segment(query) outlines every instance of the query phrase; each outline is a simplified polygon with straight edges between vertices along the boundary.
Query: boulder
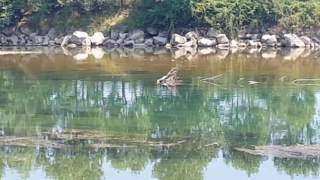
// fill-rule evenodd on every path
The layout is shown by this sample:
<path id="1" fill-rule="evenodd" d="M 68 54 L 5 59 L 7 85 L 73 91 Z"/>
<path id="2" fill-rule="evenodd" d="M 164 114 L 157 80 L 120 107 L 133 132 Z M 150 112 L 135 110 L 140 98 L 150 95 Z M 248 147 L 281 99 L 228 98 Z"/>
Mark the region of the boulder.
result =
<path id="1" fill-rule="evenodd" d="M 7 37 L 7 43 L 8 41 L 10 45 L 17 46 L 18 44 L 19 39 L 18 36 L 14 35 L 10 35 L 12 36 Z"/>
<path id="2" fill-rule="evenodd" d="M 158 46 L 165 46 L 166 45 L 168 41 L 167 42 L 167 38 L 158 36 L 154 36 L 156 37 L 153 37 L 154 44 Z"/>
<path id="3" fill-rule="evenodd" d="M 147 33 L 152 36 L 157 36 L 158 34 L 158 30 L 156 28 L 152 27 L 148 27 L 146 30 Z"/>
<path id="4" fill-rule="evenodd" d="M 81 42 L 82 46 L 86 46 L 85 47 L 91 46 L 91 42 L 90 38 L 83 38 Z"/>
<path id="5" fill-rule="evenodd" d="M 50 38 L 47 36 L 43 36 L 42 39 L 42 45 L 47 46 L 49 45 Z"/>
<path id="6" fill-rule="evenodd" d="M 144 43 L 145 40 L 144 37 L 140 37 L 140 38 L 134 40 L 135 43 L 140 44 Z"/>
<path id="7" fill-rule="evenodd" d="M 313 47 L 313 43 L 312 39 L 307 36 L 301 36 L 300 39 L 304 42 L 305 46 L 309 48 Z"/>
<path id="8" fill-rule="evenodd" d="M 229 42 L 229 40 L 225 34 L 219 34 L 215 37 L 217 38 L 217 43 L 220 44 L 228 44 Z"/>
<path id="9" fill-rule="evenodd" d="M 262 47 L 262 46 L 261 42 L 257 42 L 253 40 L 248 40 L 247 42 L 247 46 L 248 46 L 252 48 L 258 48 Z"/>
<path id="10" fill-rule="evenodd" d="M 266 34 L 262 36 L 261 39 L 262 44 L 263 44 L 268 47 L 273 47 L 277 46 L 277 39 L 276 35 L 272 35 Z"/>
<path id="11" fill-rule="evenodd" d="M 126 39 L 128 35 L 128 33 L 119 33 L 119 38 L 122 39 Z"/>
<path id="12" fill-rule="evenodd" d="M 70 40 L 72 36 L 73 35 L 68 35 L 62 38 L 64 39 L 61 41 L 61 47 L 64 47 L 68 45 Z M 58 42 L 59 44 L 59 42 L 58 38 L 56 42 Z"/>
<path id="13" fill-rule="evenodd" d="M 125 45 L 123 46 L 133 46 L 135 44 L 134 41 L 135 40 L 125 40 L 123 44 Z"/>
<path id="14" fill-rule="evenodd" d="M 207 37 L 213 38 L 218 37 L 216 36 L 220 33 L 215 29 L 213 28 L 209 28 L 206 34 Z"/>
<path id="15" fill-rule="evenodd" d="M 1 31 L 4 35 L 9 36 L 13 35 L 16 30 L 16 28 L 14 27 L 7 27 L 5 28 Z"/>
<path id="16" fill-rule="evenodd" d="M 201 38 L 198 40 L 198 46 L 201 47 L 211 47 L 216 45 L 217 43 L 215 39 Z"/>
<path id="17" fill-rule="evenodd" d="M 234 48 L 234 49 L 239 47 L 239 42 L 235 40 L 231 40 L 230 43 L 230 48 Z"/>
<path id="18" fill-rule="evenodd" d="M 197 32 L 191 31 L 192 32 L 188 32 L 185 36 L 189 42 L 189 40 L 195 40 L 197 41 L 199 38 L 199 34 Z"/>
<path id="19" fill-rule="evenodd" d="M 62 44 L 64 37 L 59 37 L 61 38 L 56 37 L 54 40 L 55 44 L 60 45 Z"/>
<path id="20" fill-rule="evenodd" d="M 111 29 L 110 32 L 110 38 L 114 40 L 117 40 L 119 36 L 119 31 L 116 29 Z"/>
<path id="21" fill-rule="evenodd" d="M 74 36 L 80 39 L 81 38 L 88 38 L 89 37 L 88 33 L 81 31 L 76 31 L 73 33 L 73 37 Z"/>
<path id="22" fill-rule="evenodd" d="M 305 43 L 295 34 L 285 34 L 282 39 L 281 42 L 281 46 L 285 47 L 300 48 L 305 47 Z"/>
<path id="23" fill-rule="evenodd" d="M 145 40 L 145 45 L 148 46 L 153 46 L 154 44 L 153 45 L 154 40 L 151 38 Z"/>
<path id="24" fill-rule="evenodd" d="M 171 44 L 174 45 L 185 44 L 187 42 L 187 38 L 182 36 L 178 34 L 172 34 L 171 39 Z"/>
<path id="25" fill-rule="evenodd" d="M 144 38 L 144 31 L 137 29 L 139 30 L 134 30 L 130 32 L 128 38 L 131 40 L 135 40 Z"/>
<path id="26" fill-rule="evenodd" d="M 105 38 L 102 32 L 96 32 L 93 34 L 94 35 L 90 37 L 91 43 L 96 46 L 102 45 L 105 39 Z"/>
<path id="27" fill-rule="evenodd" d="M 32 31 L 27 25 L 24 25 L 20 27 L 19 30 L 22 34 L 29 35 L 33 32 Z"/>
<path id="28" fill-rule="evenodd" d="M 114 44 L 118 43 L 116 41 L 112 39 L 107 39 L 109 40 L 104 41 L 103 45 L 108 47 L 112 47 L 116 45 Z"/>

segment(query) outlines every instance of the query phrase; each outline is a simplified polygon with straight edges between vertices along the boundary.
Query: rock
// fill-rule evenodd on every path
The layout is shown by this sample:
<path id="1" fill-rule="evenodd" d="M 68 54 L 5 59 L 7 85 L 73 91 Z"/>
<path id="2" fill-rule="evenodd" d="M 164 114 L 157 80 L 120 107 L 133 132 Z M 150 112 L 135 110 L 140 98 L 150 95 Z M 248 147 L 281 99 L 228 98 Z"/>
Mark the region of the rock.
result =
<path id="1" fill-rule="evenodd" d="M 136 39 L 134 41 L 135 43 L 140 44 L 144 43 L 145 40 L 144 37 L 140 37 L 142 38 Z"/>
<path id="2" fill-rule="evenodd" d="M 228 43 L 226 44 L 218 44 L 216 47 L 222 50 L 228 50 L 230 46 L 230 44 Z"/>
<path id="3" fill-rule="evenodd" d="M 305 45 L 303 41 L 295 34 L 285 34 L 283 37 L 283 38 L 281 42 L 281 46 L 285 47 L 300 48 L 305 47 Z"/>
<path id="4" fill-rule="evenodd" d="M 185 44 L 187 42 L 187 38 L 184 37 L 178 34 L 172 34 L 171 39 L 171 44 L 174 45 Z"/>
<path id="5" fill-rule="evenodd" d="M 154 40 L 151 38 L 147 39 L 146 38 L 145 45 L 148 46 L 153 46 L 154 44 L 153 45 Z"/>
<path id="6" fill-rule="evenodd" d="M 61 38 L 56 37 L 54 40 L 55 44 L 60 45 L 61 45 L 64 38 L 65 37 L 59 37 Z"/>
<path id="7" fill-rule="evenodd" d="M 142 48 L 141 49 L 148 47 L 143 43 L 134 43 L 133 46 L 133 48 L 140 48 L 138 49 Z"/>
<path id="8" fill-rule="evenodd" d="M 105 39 L 105 38 L 102 32 L 96 32 L 93 34 L 94 35 L 90 37 L 91 43 L 96 46 L 102 45 Z"/>
<path id="9" fill-rule="evenodd" d="M 244 38 L 243 39 L 251 40 L 255 41 L 259 41 L 260 39 L 260 34 L 246 34 Z"/>
<path id="10" fill-rule="evenodd" d="M 189 40 L 195 40 L 197 41 L 199 38 L 199 34 L 193 31 L 189 32 L 185 35 L 185 36 L 189 42 Z"/>
<path id="11" fill-rule="evenodd" d="M 114 40 L 117 40 L 119 36 L 119 31 L 116 29 L 111 29 L 110 32 L 110 38 Z"/>
<path id="12" fill-rule="evenodd" d="M 277 46 L 277 39 L 276 35 L 272 35 L 266 34 L 262 36 L 261 39 L 261 43 L 268 47 L 273 47 Z"/>
<path id="13" fill-rule="evenodd" d="M 51 28 L 48 32 L 47 36 L 52 40 L 55 39 L 56 35 L 56 32 L 54 28 Z"/>
<path id="14" fill-rule="evenodd" d="M 217 43 L 220 44 L 228 44 L 229 42 L 229 40 L 225 34 L 219 34 L 215 37 L 217 38 Z"/>
<path id="15" fill-rule="evenodd" d="M 55 44 L 55 41 L 53 40 L 49 40 L 49 44 L 47 45 L 52 46 L 56 45 Z"/>
<path id="16" fill-rule="evenodd" d="M 211 47 L 216 45 L 217 43 L 215 39 L 201 38 L 198 40 L 198 46 L 201 47 Z"/>
<path id="17" fill-rule="evenodd" d="M 137 29 L 139 30 L 135 30 L 129 33 L 129 37 L 127 37 L 131 40 L 135 40 L 144 38 L 144 31 Z"/>
<path id="18" fill-rule="evenodd" d="M 121 39 L 126 39 L 128 35 L 128 33 L 119 33 L 120 40 Z"/>
<path id="19" fill-rule="evenodd" d="M 154 36 L 156 37 L 153 37 L 154 44 L 158 46 L 165 46 L 166 45 L 168 41 L 167 42 L 167 38 L 158 36 Z"/>
<path id="20" fill-rule="evenodd" d="M 157 36 L 158 34 L 158 30 L 157 29 L 152 27 L 148 27 L 146 30 L 147 33 L 152 36 Z"/>
<path id="21" fill-rule="evenodd" d="M 24 25 L 20 27 L 19 30 L 21 33 L 29 36 L 32 32 L 32 30 L 26 25 Z"/>
<path id="22" fill-rule="evenodd" d="M 124 46 L 133 46 L 134 45 L 134 41 L 132 40 L 125 40 L 124 42 Z"/>
<path id="23" fill-rule="evenodd" d="M 176 46 L 181 47 L 197 47 L 197 42 L 195 40 L 192 40 L 188 41 L 187 42 L 183 44 L 179 44 Z"/>
<path id="24" fill-rule="evenodd" d="M 304 43 L 307 48 L 312 48 L 314 44 L 313 43 L 312 39 L 307 36 L 301 36 L 300 38 Z"/>
<path id="25" fill-rule="evenodd" d="M 214 38 L 218 36 L 219 32 L 215 29 L 213 28 L 209 28 L 207 34 L 206 33 L 207 37 L 209 37 Z"/>
<path id="26" fill-rule="evenodd" d="M 95 59 L 102 59 L 104 56 L 105 52 L 102 48 L 98 47 L 96 47 L 91 50 L 91 54 L 93 55 Z"/>
<path id="27" fill-rule="evenodd" d="M 90 38 L 83 38 L 81 43 L 83 47 L 84 45 L 86 47 L 91 46 L 91 42 Z"/>
<path id="28" fill-rule="evenodd" d="M 107 39 L 109 40 L 104 41 L 103 45 L 108 47 L 112 47 L 116 45 L 114 44 L 118 43 L 116 41 L 112 39 Z"/>
<path id="29" fill-rule="evenodd" d="M 72 35 L 80 39 L 83 38 L 88 38 L 89 37 L 88 33 L 81 31 L 75 31 Z"/>
<path id="30" fill-rule="evenodd" d="M 248 45 L 244 42 L 241 41 L 238 43 L 238 47 L 242 48 L 246 48 L 247 46 Z"/>
<path id="31" fill-rule="evenodd" d="M 64 37 L 63 38 L 63 39 L 61 43 L 61 47 L 64 47 L 68 45 L 70 40 L 72 36 L 73 35 L 68 35 Z"/>
<path id="32" fill-rule="evenodd" d="M 3 29 L 2 32 L 4 35 L 9 36 L 13 35 L 13 34 L 16 30 L 16 28 L 14 27 L 7 27 Z"/>
<path id="33" fill-rule="evenodd" d="M 119 39 L 116 41 L 117 42 L 115 43 L 120 45 L 124 43 L 124 39 Z"/>
<path id="34" fill-rule="evenodd" d="M 49 40 L 51 39 L 47 36 L 43 36 L 42 41 L 42 45 L 47 46 L 49 45 Z"/>
<path id="35" fill-rule="evenodd" d="M 43 41 L 43 36 L 35 36 L 32 40 L 35 46 L 36 45 L 42 45 Z"/>
<path id="36" fill-rule="evenodd" d="M 17 46 L 18 44 L 19 39 L 16 35 L 12 35 L 8 37 L 7 36 L 7 41 L 8 41 L 10 45 Z"/>
<path id="37" fill-rule="evenodd" d="M 261 42 L 257 42 L 253 40 L 248 40 L 247 42 L 247 46 L 248 46 L 252 48 L 258 48 L 262 47 L 262 46 Z"/>
<path id="38" fill-rule="evenodd" d="M 239 46 L 239 42 L 235 40 L 231 40 L 230 43 L 230 48 L 238 48 Z"/>

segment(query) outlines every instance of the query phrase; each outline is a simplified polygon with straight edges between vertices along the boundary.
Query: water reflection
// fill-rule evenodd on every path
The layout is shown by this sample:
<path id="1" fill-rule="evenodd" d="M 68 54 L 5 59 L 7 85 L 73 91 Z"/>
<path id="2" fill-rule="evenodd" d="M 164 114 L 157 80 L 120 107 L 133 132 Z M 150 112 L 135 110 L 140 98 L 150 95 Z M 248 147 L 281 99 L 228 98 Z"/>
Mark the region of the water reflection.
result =
<path id="1" fill-rule="evenodd" d="M 245 54 L 229 54 L 221 61 L 223 54 L 202 57 L 199 61 L 177 62 L 173 61 L 166 55 L 140 57 L 138 52 L 137 57 L 124 60 L 121 56 L 114 57 L 107 53 L 94 59 L 83 59 L 82 63 L 73 61 L 71 57 L 59 53 L 55 55 L 1 56 L 0 87 L 0 127 L 2 136 L 17 137 L 49 138 L 44 134 L 61 134 L 66 131 L 70 130 L 99 132 L 109 137 L 118 137 L 104 140 L 75 138 L 54 141 L 68 146 L 63 148 L 43 147 L 39 145 L 26 147 L 2 145 L 0 151 L 0 176 L 5 179 L 11 179 L 16 176 L 21 178 L 44 177 L 56 179 L 102 179 L 114 175 L 139 179 L 206 179 L 219 177 L 216 169 L 211 167 L 218 166 L 235 178 L 238 170 L 245 173 L 245 178 L 258 178 L 266 167 L 274 169 L 275 178 L 281 179 L 293 177 L 297 178 L 319 176 L 319 161 L 317 157 L 306 159 L 290 159 L 255 156 L 236 151 L 233 147 L 274 144 L 288 145 L 295 144 L 319 144 L 319 117 L 320 89 L 317 85 L 307 86 L 291 84 L 293 80 L 301 78 L 319 78 L 319 62 L 316 57 L 305 59 L 300 57 L 294 61 L 286 61 L 282 55 L 278 60 L 275 55 L 265 55 L 268 60 Z M 185 84 L 175 89 L 156 87 L 155 80 L 174 65 L 182 68 L 181 76 Z M 220 78 L 215 80 L 215 85 L 200 81 L 203 78 L 215 76 L 221 74 Z M 163 144 L 177 142 L 183 140 L 181 144 L 167 146 Z M 158 144 L 152 146 L 147 144 L 154 141 Z M 115 146 L 102 146 L 107 143 Z"/>

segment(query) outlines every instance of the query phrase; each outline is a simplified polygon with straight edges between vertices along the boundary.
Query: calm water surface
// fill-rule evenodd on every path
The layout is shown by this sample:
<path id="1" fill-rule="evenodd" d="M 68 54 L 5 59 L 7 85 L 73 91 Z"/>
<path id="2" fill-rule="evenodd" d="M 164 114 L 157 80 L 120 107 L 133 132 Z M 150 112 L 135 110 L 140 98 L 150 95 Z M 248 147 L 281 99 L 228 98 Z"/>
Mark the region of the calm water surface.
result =
<path id="1" fill-rule="evenodd" d="M 235 147 L 250 147 L 254 145 L 272 145 L 320 144 L 320 80 L 304 81 L 294 81 L 298 79 L 320 79 L 320 61 L 317 54 L 292 58 L 288 58 L 280 53 L 273 57 L 263 57 L 259 54 L 230 54 L 226 56 L 218 53 L 211 55 L 200 55 L 189 60 L 184 58 L 173 59 L 170 54 L 152 55 L 133 53 L 123 57 L 116 53 L 107 53 L 98 59 L 90 55 L 87 59 L 77 60 L 62 53 L 50 52 L 46 54 L 20 55 L 0 55 L 0 177 L 7 180 L 22 179 L 143 179 L 179 180 L 196 179 L 252 179 L 256 180 L 273 179 L 320 179 L 320 158 L 312 157 L 306 159 L 278 158 L 270 156 L 256 156 L 236 151 Z M 175 88 L 158 87 L 155 82 L 173 67 L 180 67 L 179 75 L 184 84 Z M 214 79 L 203 81 L 207 77 L 216 77 Z M 5 140 L 9 138 L 16 140 L 12 142 Z"/>

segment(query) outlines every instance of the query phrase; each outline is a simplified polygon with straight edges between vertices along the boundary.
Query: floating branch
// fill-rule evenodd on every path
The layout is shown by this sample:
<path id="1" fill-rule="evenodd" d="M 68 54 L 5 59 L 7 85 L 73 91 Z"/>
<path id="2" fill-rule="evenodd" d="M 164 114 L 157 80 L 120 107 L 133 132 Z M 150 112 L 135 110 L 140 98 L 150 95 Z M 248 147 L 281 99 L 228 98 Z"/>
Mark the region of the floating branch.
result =
<path id="1" fill-rule="evenodd" d="M 311 79 L 297 79 L 292 81 L 292 84 L 296 85 L 300 85 L 304 86 L 302 85 L 309 86 L 320 86 L 320 79 L 313 79 L 309 78 Z M 316 83 L 314 82 L 319 81 L 319 83 Z"/>
<path id="2" fill-rule="evenodd" d="M 302 158 L 304 159 L 308 157 L 320 157 L 320 145 L 302 145 L 288 146 L 274 145 L 270 145 L 268 146 L 255 146 L 251 149 L 247 148 L 235 148 L 235 150 L 247 153 L 254 155 L 267 156 L 272 156 L 280 158 Z"/>
<path id="3" fill-rule="evenodd" d="M 178 80 L 177 74 L 178 72 L 178 68 L 172 68 L 166 75 L 161 78 L 157 80 L 157 84 L 164 86 L 170 87 L 174 87 L 175 86 L 180 85 L 182 84 L 182 80 Z"/>

